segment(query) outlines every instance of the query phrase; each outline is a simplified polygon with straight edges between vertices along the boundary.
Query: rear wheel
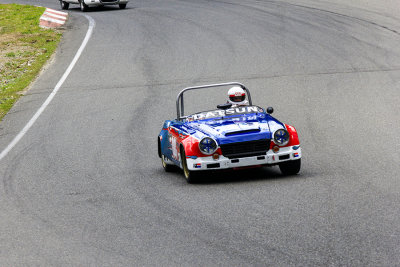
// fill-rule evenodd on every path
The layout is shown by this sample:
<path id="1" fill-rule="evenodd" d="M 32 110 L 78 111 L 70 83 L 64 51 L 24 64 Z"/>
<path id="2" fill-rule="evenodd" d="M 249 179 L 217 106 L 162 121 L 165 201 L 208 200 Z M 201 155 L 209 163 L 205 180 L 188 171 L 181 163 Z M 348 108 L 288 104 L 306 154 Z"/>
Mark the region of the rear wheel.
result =
<path id="1" fill-rule="evenodd" d="M 68 3 L 64 1 L 60 1 L 60 3 L 61 9 L 66 10 L 69 8 L 69 3 Z"/>
<path id="2" fill-rule="evenodd" d="M 80 7 L 81 11 L 86 12 L 88 10 L 88 6 L 84 3 L 84 0 L 81 0 L 80 3 Z"/>
<path id="3" fill-rule="evenodd" d="M 164 169 L 166 172 L 170 172 L 175 170 L 175 166 L 173 165 L 168 164 L 167 165 L 166 160 L 164 155 L 161 155 L 161 159 L 162 165 Z"/>
<path id="4" fill-rule="evenodd" d="M 183 147 L 181 145 L 181 162 L 183 170 L 184 176 L 188 183 L 195 183 L 197 179 L 196 178 L 197 173 L 189 170 L 187 166 L 187 164 L 186 155 Z"/>
<path id="5" fill-rule="evenodd" d="M 301 166 L 301 159 L 297 159 L 299 160 L 292 160 L 280 163 L 279 165 L 280 171 L 281 169 L 282 174 L 287 175 L 294 175 L 298 173 L 299 173 Z"/>
<path id="6" fill-rule="evenodd" d="M 125 9 L 127 4 L 119 4 L 120 9 Z"/>

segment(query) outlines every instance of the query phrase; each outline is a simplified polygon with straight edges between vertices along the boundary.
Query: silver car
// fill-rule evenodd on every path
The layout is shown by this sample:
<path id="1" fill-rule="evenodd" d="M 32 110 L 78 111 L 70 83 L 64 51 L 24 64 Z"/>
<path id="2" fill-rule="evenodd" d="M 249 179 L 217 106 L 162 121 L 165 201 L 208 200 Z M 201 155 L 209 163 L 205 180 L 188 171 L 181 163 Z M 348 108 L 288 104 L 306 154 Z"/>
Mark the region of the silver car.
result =
<path id="1" fill-rule="evenodd" d="M 87 11 L 89 7 L 95 7 L 109 5 L 119 5 L 120 9 L 125 9 L 128 2 L 128 0 L 60 0 L 60 4 L 62 9 L 66 10 L 68 9 L 70 4 L 79 4 L 80 8 L 83 12 Z"/>

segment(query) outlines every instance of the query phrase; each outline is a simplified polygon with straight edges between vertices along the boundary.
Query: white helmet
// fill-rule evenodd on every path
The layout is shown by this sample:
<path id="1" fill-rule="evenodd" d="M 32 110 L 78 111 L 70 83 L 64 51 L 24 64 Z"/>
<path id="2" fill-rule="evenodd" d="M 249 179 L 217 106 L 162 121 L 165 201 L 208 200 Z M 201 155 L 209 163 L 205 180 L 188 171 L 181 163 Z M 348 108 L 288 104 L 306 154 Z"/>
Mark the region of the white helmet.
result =
<path id="1" fill-rule="evenodd" d="M 230 88 L 228 92 L 228 96 L 229 98 L 228 102 L 234 105 L 246 105 L 247 103 L 247 101 L 245 101 L 246 97 L 246 93 L 245 92 L 242 88 L 238 86 L 233 86 L 235 87 Z"/>

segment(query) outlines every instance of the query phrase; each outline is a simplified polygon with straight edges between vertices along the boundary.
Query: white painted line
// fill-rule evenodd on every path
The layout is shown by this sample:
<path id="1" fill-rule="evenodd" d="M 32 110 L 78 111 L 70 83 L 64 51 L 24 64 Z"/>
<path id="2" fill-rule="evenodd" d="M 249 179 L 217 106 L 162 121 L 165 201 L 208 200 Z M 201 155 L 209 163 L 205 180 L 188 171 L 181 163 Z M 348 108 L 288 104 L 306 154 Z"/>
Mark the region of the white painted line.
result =
<path id="1" fill-rule="evenodd" d="M 64 24 L 66 22 L 61 20 L 51 18 L 49 17 L 41 17 L 40 20 L 43 20 L 52 22 L 60 24 Z"/>
<path id="2" fill-rule="evenodd" d="M 66 18 L 68 17 L 64 16 L 53 14 L 49 12 L 45 11 L 43 15 L 41 16 L 46 15 L 50 17 L 57 18 L 62 20 L 66 20 Z"/>
<path id="3" fill-rule="evenodd" d="M 95 26 L 95 21 L 89 15 L 83 15 L 89 20 L 89 26 L 85 37 L 82 43 L 74 57 L 72 61 L 63 75 L 56 85 L 54 89 L 34 115 L 28 122 L 25 126 L 17 135 L 5 149 L 1 152 L 0 157 L 0 161 L 5 157 L 22 138 L 28 131 L 36 121 L 42 113 L 50 103 L 62 85 L 69 75 L 81 55 L 89 40 L 92 34 L 93 30 Z"/>

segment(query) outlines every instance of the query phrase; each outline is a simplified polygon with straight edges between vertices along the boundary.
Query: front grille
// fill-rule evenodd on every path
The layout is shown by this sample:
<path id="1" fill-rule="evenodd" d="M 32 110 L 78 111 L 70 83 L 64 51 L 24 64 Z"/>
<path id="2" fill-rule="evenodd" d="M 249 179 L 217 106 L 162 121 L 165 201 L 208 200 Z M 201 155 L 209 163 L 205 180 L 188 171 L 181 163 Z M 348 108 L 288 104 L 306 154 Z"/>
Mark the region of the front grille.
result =
<path id="1" fill-rule="evenodd" d="M 244 142 L 240 142 L 220 145 L 222 152 L 222 153 L 225 157 L 232 158 L 238 158 L 254 156 L 265 155 L 265 154 L 268 150 L 270 145 L 270 140 L 266 139 L 251 141 Z"/>

